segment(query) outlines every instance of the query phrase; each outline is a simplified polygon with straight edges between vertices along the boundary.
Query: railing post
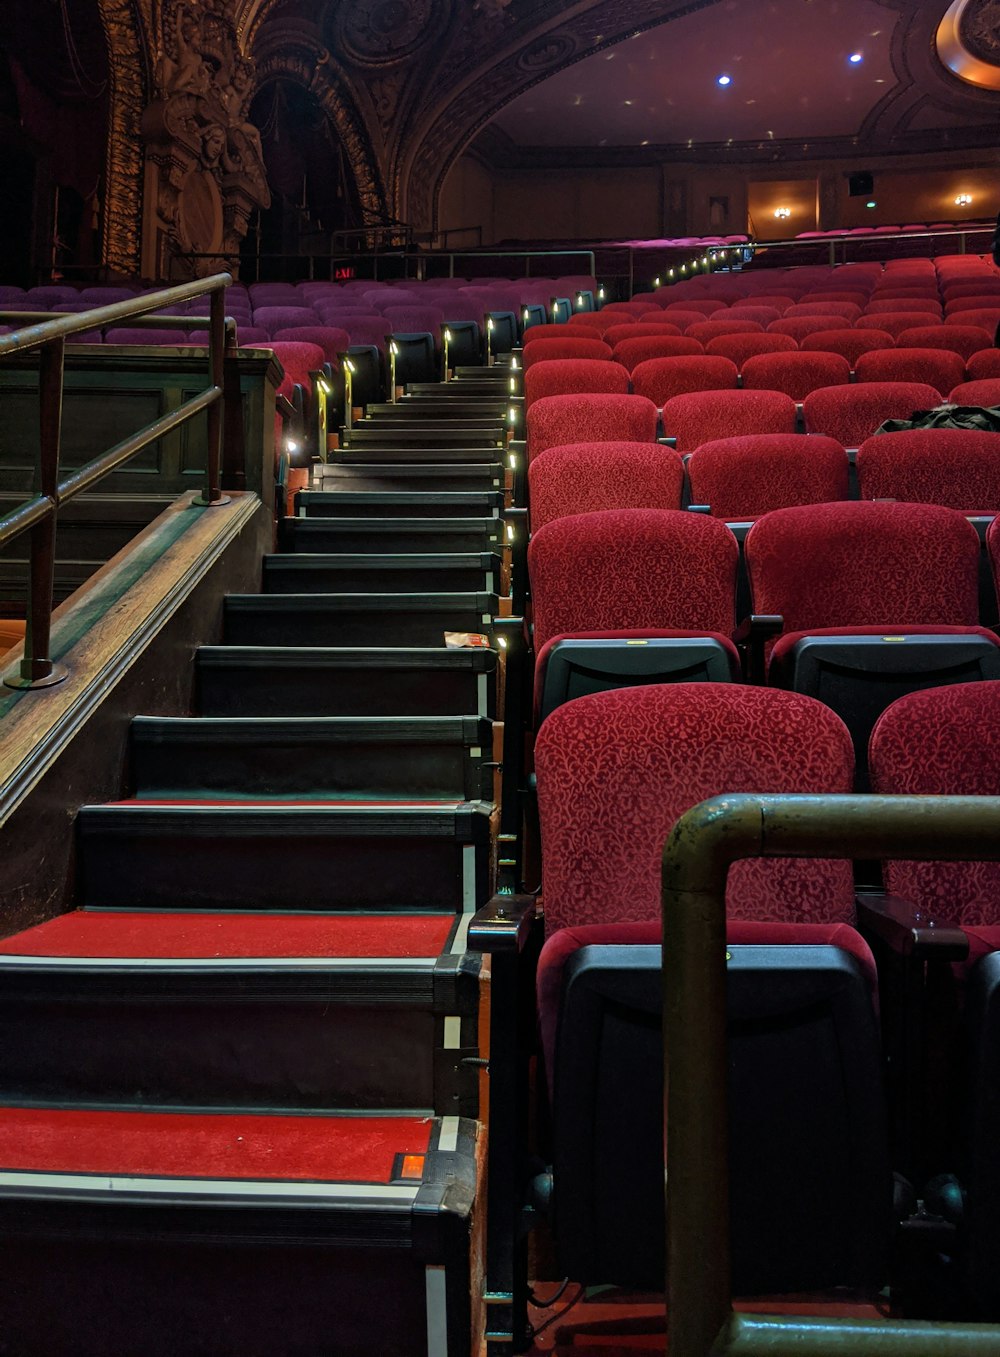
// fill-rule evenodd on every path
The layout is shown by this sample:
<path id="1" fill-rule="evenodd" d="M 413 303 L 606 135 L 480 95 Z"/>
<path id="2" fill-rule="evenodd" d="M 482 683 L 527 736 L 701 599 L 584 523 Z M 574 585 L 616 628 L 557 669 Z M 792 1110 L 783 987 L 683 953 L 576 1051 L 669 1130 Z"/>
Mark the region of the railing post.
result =
<path id="1" fill-rule="evenodd" d="M 229 497 L 223 494 L 220 486 L 224 425 L 224 403 L 221 398 L 224 386 L 225 342 L 225 288 L 217 287 L 211 292 L 209 339 L 209 382 L 220 394 L 207 411 L 207 482 L 204 494 L 195 498 L 194 503 L 201 506 L 218 506 L 229 503 Z"/>
<path id="2" fill-rule="evenodd" d="M 39 412 L 40 442 L 36 476 L 37 493 L 50 501 L 50 511 L 30 531 L 30 563 L 24 655 L 20 665 L 20 678 L 8 681 L 9 685 L 21 688 L 52 686 L 68 676 L 64 667 L 54 665 L 50 657 L 61 434 L 65 340 L 60 337 L 41 346 L 39 380 Z"/>

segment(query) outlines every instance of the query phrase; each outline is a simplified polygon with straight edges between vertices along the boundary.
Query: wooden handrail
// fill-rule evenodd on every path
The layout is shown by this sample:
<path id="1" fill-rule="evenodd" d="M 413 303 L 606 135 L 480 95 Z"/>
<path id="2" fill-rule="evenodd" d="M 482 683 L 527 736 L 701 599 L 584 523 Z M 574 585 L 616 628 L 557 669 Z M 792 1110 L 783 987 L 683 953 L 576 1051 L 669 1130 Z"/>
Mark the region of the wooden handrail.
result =
<path id="1" fill-rule="evenodd" d="M 33 498 L 0 517 L 0 546 L 25 532 L 31 534 L 26 635 L 19 674 L 3 679 L 6 686 L 20 688 L 46 688 L 66 677 L 66 670 L 53 664 L 50 654 L 56 531 L 60 506 L 89 489 L 156 440 L 178 428 L 203 410 L 207 412 L 208 445 L 205 492 L 193 502 L 206 507 L 228 503 L 220 485 L 223 436 L 224 367 L 227 344 L 235 344 L 235 324 L 225 316 L 225 288 L 233 281 L 227 272 L 212 277 L 132 298 L 76 314 L 46 315 L 29 313 L 30 324 L 0 338 L 0 358 L 38 348 L 40 352 L 39 389 L 40 434 Z M 208 328 L 209 385 L 178 407 L 61 478 L 60 469 L 65 343 L 76 334 L 129 322 L 161 308 L 207 295 L 210 299 L 210 317 L 148 317 L 155 328 Z M 25 313 L 5 313 L 19 320 Z"/>

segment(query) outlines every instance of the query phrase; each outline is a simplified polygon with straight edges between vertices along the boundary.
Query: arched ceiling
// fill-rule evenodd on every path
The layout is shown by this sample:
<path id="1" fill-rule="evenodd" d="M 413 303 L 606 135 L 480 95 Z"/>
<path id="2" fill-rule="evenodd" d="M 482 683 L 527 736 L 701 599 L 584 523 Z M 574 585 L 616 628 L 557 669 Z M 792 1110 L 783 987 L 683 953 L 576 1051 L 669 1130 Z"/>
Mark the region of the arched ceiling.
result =
<path id="1" fill-rule="evenodd" d="M 856 153 L 991 146 L 997 141 L 998 92 L 968 79 L 964 53 L 974 48 L 977 67 L 1000 67 L 1000 0 L 233 0 L 244 49 L 274 71 L 286 43 L 301 52 L 305 38 L 316 55 L 311 88 L 327 84 L 339 105 L 355 110 L 350 131 L 356 143 L 362 125 L 366 162 L 379 164 L 388 210 L 419 225 L 431 225 L 437 193 L 451 163 L 471 143 L 479 155 L 496 163 L 635 163 L 654 158 L 781 160 Z M 946 66 L 936 53 L 937 30 L 947 15 L 959 55 Z M 725 90 L 715 83 L 719 73 L 733 77 Z"/>

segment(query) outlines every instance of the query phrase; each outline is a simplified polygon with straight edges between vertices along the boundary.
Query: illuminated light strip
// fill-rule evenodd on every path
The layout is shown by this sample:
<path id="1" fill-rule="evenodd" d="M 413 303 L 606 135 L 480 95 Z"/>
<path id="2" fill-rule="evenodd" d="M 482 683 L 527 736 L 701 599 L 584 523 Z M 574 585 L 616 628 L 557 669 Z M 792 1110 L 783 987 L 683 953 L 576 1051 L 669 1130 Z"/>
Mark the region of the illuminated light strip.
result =
<path id="1" fill-rule="evenodd" d="M 95 1191 L 125 1195 L 138 1194 L 215 1196 L 268 1197 L 335 1200 L 348 1198 L 353 1200 L 412 1201 L 419 1190 L 417 1185 L 388 1185 L 297 1180 L 262 1180 L 202 1179 L 92 1175 L 52 1172 L 0 1172 L 0 1189 L 64 1190 L 68 1188 L 84 1192 Z"/>

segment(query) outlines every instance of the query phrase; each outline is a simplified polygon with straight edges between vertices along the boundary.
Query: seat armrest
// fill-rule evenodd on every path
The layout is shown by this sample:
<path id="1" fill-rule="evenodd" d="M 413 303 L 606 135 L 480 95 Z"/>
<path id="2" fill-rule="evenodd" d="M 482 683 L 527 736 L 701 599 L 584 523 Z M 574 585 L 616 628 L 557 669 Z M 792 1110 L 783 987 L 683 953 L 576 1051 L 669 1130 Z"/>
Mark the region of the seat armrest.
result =
<path id="1" fill-rule="evenodd" d="M 752 614 L 737 627 L 733 639 L 744 655 L 744 666 L 745 676 L 754 684 L 763 684 L 766 679 L 766 666 L 765 657 L 767 642 L 781 634 L 784 624 L 782 615 Z"/>
<path id="2" fill-rule="evenodd" d="M 474 916 L 469 928 L 468 943 L 470 949 L 493 954 L 503 953 L 514 954 L 524 951 L 536 920 L 540 918 L 539 901 L 538 896 L 526 894 L 496 894 Z"/>
<path id="3" fill-rule="evenodd" d="M 923 961 L 955 962 L 967 959 L 969 948 L 968 938 L 962 929 L 948 921 L 936 918 L 903 897 L 873 892 L 856 896 L 858 924 L 863 931 L 878 937 L 893 951 L 900 955 Z"/>

